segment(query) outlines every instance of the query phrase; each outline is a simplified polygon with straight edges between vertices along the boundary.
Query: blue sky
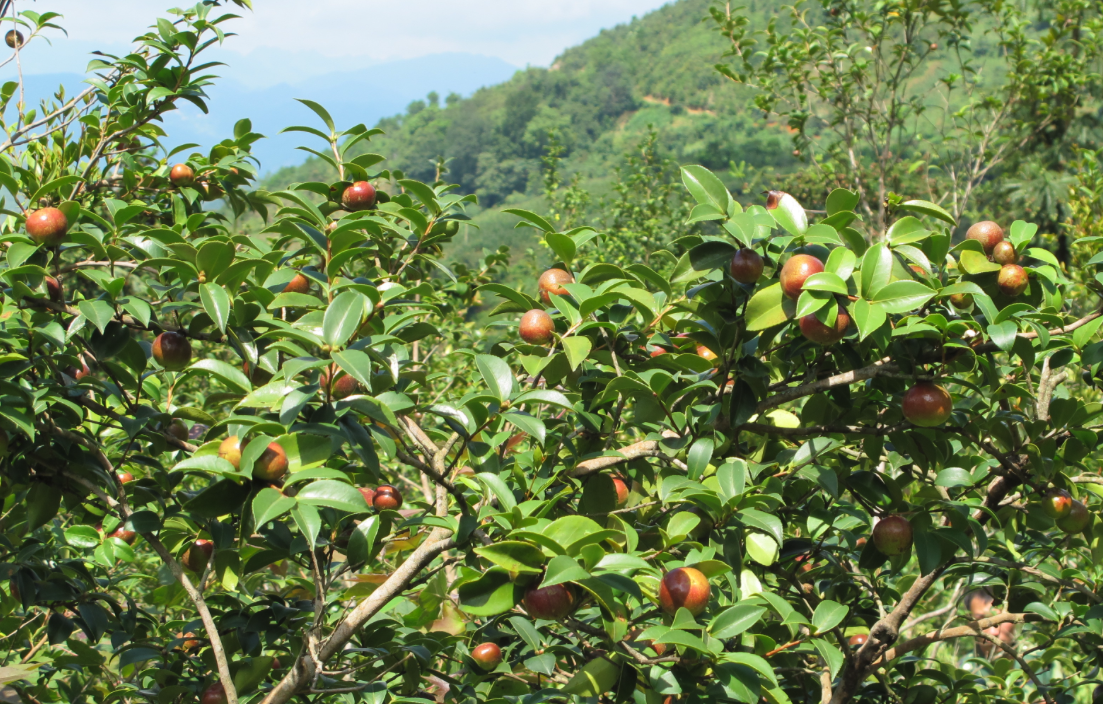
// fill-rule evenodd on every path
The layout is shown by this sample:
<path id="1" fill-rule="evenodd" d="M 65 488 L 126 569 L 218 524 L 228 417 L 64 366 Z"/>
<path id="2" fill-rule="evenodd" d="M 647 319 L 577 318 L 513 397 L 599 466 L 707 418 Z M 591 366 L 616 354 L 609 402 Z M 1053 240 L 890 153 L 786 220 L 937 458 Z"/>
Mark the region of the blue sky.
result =
<path id="1" fill-rule="evenodd" d="M 558 53 L 600 31 L 662 6 L 666 0 L 430 0 L 254 0 L 254 10 L 233 23 L 232 30 L 240 35 L 227 42 L 224 60 L 232 66 L 228 76 L 257 87 L 292 82 L 316 75 L 353 70 L 362 65 L 448 52 L 463 52 L 499 58 L 517 67 L 548 65 Z M 16 9 L 62 12 L 69 37 L 56 36 L 52 50 L 29 47 L 23 70 L 32 73 L 67 73 L 83 71 L 88 52 L 96 48 L 121 50 L 163 10 L 188 4 L 177 0 L 16 0 Z"/>

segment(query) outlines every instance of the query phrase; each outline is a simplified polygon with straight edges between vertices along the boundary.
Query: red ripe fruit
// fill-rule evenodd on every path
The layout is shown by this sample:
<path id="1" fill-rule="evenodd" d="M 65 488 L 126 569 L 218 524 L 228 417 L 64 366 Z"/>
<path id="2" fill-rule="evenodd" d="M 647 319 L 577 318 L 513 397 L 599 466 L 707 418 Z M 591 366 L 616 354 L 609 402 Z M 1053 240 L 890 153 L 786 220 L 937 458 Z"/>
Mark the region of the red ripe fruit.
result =
<path id="1" fill-rule="evenodd" d="M 270 482 L 277 482 L 285 476 L 289 467 L 288 459 L 285 451 L 278 443 L 272 442 L 265 449 L 254 465 L 252 475 L 254 479 Z"/>
<path id="2" fill-rule="evenodd" d="M 330 367 L 322 371 L 320 378 L 320 383 L 323 389 L 328 389 L 331 399 L 340 400 L 360 392 L 360 384 L 355 378 L 347 374 L 342 373 L 334 379 L 331 378 L 340 372 L 339 368 L 335 365 L 330 365 Z"/>
<path id="3" fill-rule="evenodd" d="M 1073 500 L 1070 512 L 1067 516 L 1056 521 L 1057 527 L 1067 534 L 1074 534 L 1082 532 L 1091 524 L 1091 516 L 1083 503 Z"/>
<path id="4" fill-rule="evenodd" d="M 746 248 L 740 248 L 731 260 L 729 269 L 732 277 L 741 284 L 750 285 L 755 284 L 761 277 L 764 267 L 764 260 L 756 251 Z"/>
<path id="5" fill-rule="evenodd" d="M 346 210 L 353 211 L 358 211 L 370 209 L 375 205 L 376 197 L 376 190 L 370 182 L 364 181 L 359 181 L 346 188 L 341 197 L 342 204 Z"/>
<path id="6" fill-rule="evenodd" d="M 906 392 L 902 404 L 902 411 L 907 420 L 920 427 L 934 427 L 944 424 L 951 414 L 953 409 L 953 401 L 948 391 L 940 385 L 929 382 L 919 382 Z"/>
<path id="7" fill-rule="evenodd" d="M 403 502 L 401 494 L 397 488 L 391 485 L 382 485 L 375 490 L 372 504 L 376 510 L 396 510 L 400 508 Z"/>
<path id="8" fill-rule="evenodd" d="M 491 643 L 484 643 L 477 646 L 471 653 L 472 659 L 485 671 L 491 671 L 496 669 L 501 663 L 503 659 L 501 649 L 497 644 Z"/>
<path id="9" fill-rule="evenodd" d="M 166 331 L 156 337 L 152 345 L 152 357 L 167 371 L 179 371 L 184 369 L 190 364 L 192 356 L 192 349 L 189 341 L 185 336 L 173 331 Z"/>
<path id="10" fill-rule="evenodd" d="M 67 218 L 63 212 L 56 208 L 43 208 L 28 214 L 26 221 L 26 229 L 28 234 L 36 244 L 43 246 L 55 246 L 61 244 L 67 233 L 69 225 Z"/>
<path id="11" fill-rule="evenodd" d="M 58 303 L 63 302 L 63 292 L 61 284 L 58 279 L 52 276 L 46 276 L 44 279 L 49 299 L 53 302 Z"/>
<path id="12" fill-rule="evenodd" d="M 993 261 L 1002 265 L 1011 264 L 1016 264 L 1018 261 L 1018 256 L 1014 246 L 1011 242 L 1006 241 L 1002 241 L 997 243 L 993 249 L 992 255 Z"/>
<path id="13" fill-rule="evenodd" d="M 224 686 L 220 682 L 216 682 L 208 687 L 201 695 L 199 704 L 227 704 L 227 698 Z"/>
<path id="14" fill-rule="evenodd" d="M 122 484 L 126 484 L 134 481 L 135 479 L 131 473 L 126 471 L 122 471 L 117 473 L 118 480 Z"/>
<path id="15" fill-rule="evenodd" d="M 1042 502 L 1043 511 L 1049 516 L 1055 520 L 1065 518 L 1071 514 L 1073 506 L 1073 500 L 1069 492 L 1062 489 L 1054 489 L 1047 493 Z"/>
<path id="16" fill-rule="evenodd" d="M 173 185 L 177 187 L 189 187 L 193 185 L 195 181 L 195 173 L 193 169 L 186 164 L 181 163 L 173 166 L 170 171 L 169 178 Z"/>
<path id="17" fill-rule="evenodd" d="M 697 354 L 704 359 L 710 361 L 717 359 L 718 355 L 709 348 L 703 345 L 698 345 L 696 349 Z"/>
<path id="18" fill-rule="evenodd" d="M 619 509 L 627 504 L 629 497 L 629 488 L 625 481 L 622 478 L 614 476 L 612 479 L 616 492 L 616 505 Z"/>
<path id="19" fill-rule="evenodd" d="M 238 436 L 234 435 L 227 438 L 220 443 L 218 455 L 219 457 L 228 461 L 233 466 L 235 470 L 240 469 L 242 450 Z"/>
<path id="20" fill-rule="evenodd" d="M 181 563 L 184 567 L 200 575 L 206 567 L 214 550 L 214 545 L 212 541 L 203 539 L 197 539 L 188 549 L 181 558 Z"/>
<path id="21" fill-rule="evenodd" d="M 121 525 L 109 536 L 121 540 L 129 545 L 133 545 L 136 541 L 137 537 L 137 533 L 134 531 L 125 530 Z"/>
<path id="22" fill-rule="evenodd" d="M 976 223 L 969 228 L 966 235 L 967 239 L 975 240 L 980 243 L 986 254 L 991 255 L 998 243 L 1004 240 L 1004 232 L 1000 226 L 994 222 L 990 221 L 982 221 Z"/>
<path id="23" fill-rule="evenodd" d="M 711 594 L 711 589 L 707 577 L 697 569 L 690 567 L 683 567 L 668 571 L 661 581 L 659 596 L 661 606 L 669 615 L 674 615 L 679 608 L 686 608 L 695 616 L 700 614 L 707 608 Z"/>
<path id="24" fill-rule="evenodd" d="M 541 300 L 546 304 L 550 304 L 550 295 L 564 296 L 568 295 L 568 291 L 563 287 L 563 284 L 575 283 L 575 279 L 568 271 L 553 268 L 546 271 L 541 275 L 538 281 L 538 286 Z"/>
<path id="25" fill-rule="evenodd" d="M 554 322 L 545 310 L 534 309 L 525 313 L 520 322 L 520 336 L 527 344 L 544 345 L 554 340 Z"/>
<path id="26" fill-rule="evenodd" d="M 574 593 L 567 584 L 558 584 L 543 588 L 530 588 L 522 599 L 526 610 L 535 619 L 560 621 L 576 609 L 576 601 Z"/>
<path id="27" fill-rule="evenodd" d="M 797 300 L 802 292 L 805 281 L 814 274 L 824 272 L 824 265 L 820 260 L 810 255 L 804 254 L 795 254 L 787 260 L 780 273 L 780 282 L 784 295 L 793 300 Z"/>
<path id="28" fill-rule="evenodd" d="M 310 280 L 304 275 L 298 272 L 285 286 L 282 292 L 295 293 L 300 293 L 305 294 L 309 292 L 310 288 Z"/>
<path id="29" fill-rule="evenodd" d="M 653 347 L 649 352 L 650 357 L 654 358 L 666 353 L 668 351 L 661 347 Z"/>
<path id="30" fill-rule="evenodd" d="M 857 634 L 852 636 L 848 640 L 848 644 L 853 647 L 856 646 L 860 646 L 866 643 L 869 637 L 865 634 Z"/>
<path id="31" fill-rule="evenodd" d="M 800 321 L 800 328 L 802 335 L 811 341 L 821 345 L 831 345 L 843 339 L 850 324 L 850 318 L 846 313 L 839 311 L 836 318 L 835 326 L 829 326 L 823 323 L 813 314 L 805 315 Z"/>
<path id="32" fill-rule="evenodd" d="M 1003 294 L 1009 297 L 1017 297 L 1026 290 L 1029 284 L 1028 276 L 1025 270 L 1020 266 L 1016 264 L 1005 264 L 1000 270 L 998 276 L 998 287 Z"/>
<path id="33" fill-rule="evenodd" d="M 904 517 L 893 515 L 881 519 L 874 528 L 872 537 L 876 548 L 883 554 L 890 557 L 906 554 L 911 549 L 913 537 L 913 531 L 909 522 Z"/>

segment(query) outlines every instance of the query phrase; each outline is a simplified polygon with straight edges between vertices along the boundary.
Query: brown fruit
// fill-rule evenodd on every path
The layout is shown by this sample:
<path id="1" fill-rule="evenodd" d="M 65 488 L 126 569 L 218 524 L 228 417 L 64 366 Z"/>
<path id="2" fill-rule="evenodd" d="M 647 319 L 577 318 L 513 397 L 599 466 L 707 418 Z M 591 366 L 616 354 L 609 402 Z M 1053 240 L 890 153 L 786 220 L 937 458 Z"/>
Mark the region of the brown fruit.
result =
<path id="1" fill-rule="evenodd" d="M 277 482 L 285 476 L 289 467 L 287 455 L 284 449 L 278 443 L 272 442 L 265 449 L 254 465 L 252 475 L 254 479 L 270 482 Z"/>
<path id="2" fill-rule="evenodd" d="M 986 254 L 991 255 L 994 249 L 998 243 L 1004 240 L 1004 232 L 1000 226 L 994 222 L 990 221 L 982 221 L 974 224 L 967 231 L 966 238 L 978 241 Z"/>
<path id="3" fill-rule="evenodd" d="M 544 588 L 533 587 L 526 592 L 523 600 L 524 606 L 529 615 L 536 619 L 559 621 L 575 611 L 576 601 L 574 593 L 567 584 L 557 584 Z"/>
<path id="4" fill-rule="evenodd" d="M 852 636 L 848 640 L 848 644 L 853 647 L 862 645 L 866 643 L 869 637 L 865 634 L 857 634 Z"/>
<path id="5" fill-rule="evenodd" d="M 385 484 L 378 487 L 375 491 L 372 504 L 376 510 L 397 510 L 401 507 L 403 502 L 401 493 L 395 486 Z"/>
<path id="6" fill-rule="evenodd" d="M 185 336 L 173 331 L 166 331 L 156 337 L 152 345 L 152 356 L 166 371 L 180 371 L 184 369 L 190 364 L 192 356 L 192 349 L 189 341 Z"/>
<path id="7" fill-rule="evenodd" d="M 227 698 L 224 686 L 220 682 L 216 682 L 203 691 L 199 704 L 227 704 Z"/>
<path id="8" fill-rule="evenodd" d="M 330 367 L 322 371 L 320 378 L 320 383 L 323 389 L 328 389 L 331 399 L 340 400 L 352 395 L 359 393 L 361 389 L 360 383 L 352 376 L 344 373 L 335 365 L 330 365 Z M 342 375 L 336 377 L 331 383 L 331 377 L 339 373 Z"/>
<path id="9" fill-rule="evenodd" d="M 793 300 L 797 300 L 801 294 L 805 281 L 814 274 L 824 272 L 824 265 L 820 260 L 810 255 L 804 254 L 795 254 L 787 260 L 780 273 L 780 282 L 784 295 Z"/>
<path id="10" fill-rule="evenodd" d="M 364 181 L 359 181 L 346 188 L 341 197 L 342 204 L 346 210 L 353 211 L 358 211 L 370 209 L 375 205 L 376 197 L 376 190 L 370 182 Z"/>
<path id="11" fill-rule="evenodd" d="M 627 504 L 629 497 L 629 487 L 623 479 L 619 477 L 614 477 L 612 478 L 616 493 L 616 506 L 619 508 L 623 507 Z"/>
<path id="12" fill-rule="evenodd" d="M 950 301 L 953 307 L 958 310 L 967 310 L 972 307 L 973 303 L 972 295 L 967 293 L 958 293 L 950 295 Z"/>
<path id="13" fill-rule="evenodd" d="M 534 309 L 525 313 L 520 322 L 520 337 L 529 344 L 544 345 L 554 340 L 554 322 L 545 310 Z"/>
<path id="14" fill-rule="evenodd" d="M 227 460 L 233 466 L 235 470 L 239 470 L 241 461 L 242 451 L 241 445 L 238 436 L 230 436 L 220 443 L 218 456 L 223 459 Z"/>
<path id="15" fill-rule="evenodd" d="M 181 442 L 187 442 L 189 438 L 189 429 L 183 421 L 179 419 L 174 419 L 169 425 L 167 429 L 167 433 Z"/>
<path id="16" fill-rule="evenodd" d="M 295 293 L 300 293 L 305 294 L 309 292 L 310 288 L 310 280 L 304 275 L 298 272 L 285 286 L 282 292 Z"/>
<path id="17" fill-rule="evenodd" d="M 731 276 L 739 283 L 747 285 L 755 284 L 761 277 L 764 267 L 764 260 L 756 251 L 746 248 L 741 248 L 733 256 L 729 268 Z"/>
<path id="18" fill-rule="evenodd" d="M 186 164 L 181 163 L 173 166 L 170 171 L 169 179 L 174 186 L 179 187 L 191 187 L 195 182 L 195 173 L 193 169 Z"/>
<path id="19" fill-rule="evenodd" d="M 836 318 L 835 326 L 829 326 L 823 323 L 813 314 L 805 315 L 800 321 L 800 328 L 802 335 L 811 341 L 821 345 L 831 345 L 843 339 L 850 324 L 850 318 L 845 312 L 839 311 Z"/>
<path id="20" fill-rule="evenodd" d="M 26 229 L 28 234 L 37 245 L 44 246 L 56 246 L 62 243 L 68 230 L 69 224 L 67 218 L 63 212 L 56 208 L 48 207 L 31 212 L 26 218 Z"/>
<path id="21" fill-rule="evenodd" d="M 23 34 L 17 30 L 11 29 L 5 35 L 5 43 L 10 48 L 17 48 L 22 46 L 25 40 Z"/>
<path id="22" fill-rule="evenodd" d="M 503 659 L 502 653 L 500 648 L 497 644 L 491 643 L 483 643 L 474 648 L 471 653 L 472 659 L 485 671 L 491 671 L 496 669 L 501 663 Z"/>
<path id="23" fill-rule="evenodd" d="M 686 608 L 695 616 L 700 614 L 707 608 L 711 594 L 711 589 L 707 577 L 697 569 L 690 567 L 683 567 L 672 570 L 664 575 L 660 585 L 659 597 L 660 603 L 664 611 L 671 615 L 675 614 L 679 608 Z"/>
<path id="24" fill-rule="evenodd" d="M 947 421 L 953 411 L 953 402 L 949 393 L 942 386 L 929 382 L 919 382 L 906 392 L 902 404 L 902 412 L 907 420 L 920 427 L 935 427 L 941 425 Z"/>
<path id="25" fill-rule="evenodd" d="M 1006 264 L 1000 270 L 998 276 L 998 287 L 1003 294 L 1010 297 L 1016 297 L 1025 291 L 1029 285 L 1028 276 L 1025 270 L 1020 266 L 1016 264 Z"/>
<path id="26" fill-rule="evenodd" d="M 562 285 L 576 282 L 574 278 L 568 271 L 554 268 L 546 271 L 539 277 L 538 286 L 541 300 L 546 304 L 550 304 L 550 295 L 564 296 L 568 295 L 568 291 Z"/>
<path id="27" fill-rule="evenodd" d="M 1090 524 L 1091 520 L 1091 516 L 1084 504 L 1079 501 L 1073 500 L 1069 515 L 1055 521 L 1058 528 L 1068 534 L 1075 534 L 1084 531 Z"/>
<path id="28" fill-rule="evenodd" d="M 49 299 L 53 302 L 58 303 L 63 302 L 63 290 L 61 284 L 58 279 L 52 276 L 46 276 L 44 279 Z"/>
<path id="29" fill-rule="evenodd" d="M 183 639 L 181 646 L 185 651 L 192 650 L 201 647 L 202 641 L 195 638 L 195 634 L 191 632 L 186 633 L 178 633 L 176 637 Z"/>
<path id="30" fill-rule="evenodd" d="M 249 362 L 245 362 L 243 366 L 243 370 L 246 375 L 254 386 L 263 386 L 269 383 L 272 379 L 274 375 L 270 372 L 259 365 L 253 366 Z"/>
<path id="31" fill-rule="evenodd" d="M 876 548 L 883 554 L 890 557 L 904 554 L 911 550 L 913 535 L 913 531 L 909 522 L 901 516 L 893 515 L 881 519 L 874 528 L 872 537 Z"/>
<path id="32" fill-rule="evenodd" d="M 123 526 L 119 526 L 109 537 L 118 538 L 129 545 L 133 545 L 136 541 L 137 537 L 137 533 L 134 531 L 125 530 Z"/>
<path id="33" fill-rule="evenodd" d="M 180 561 L 184 567 L 200 575 L 206 567 L 214 551 L 214 545 L 212 541 L 204 539 L 197 539 L 185 552 Z"/>
<path id="34" fill-rule="evenodd" d="M 118 480 L 122 484 L 126 484 L 134 481 L 135 479 L 131 473 L 127 471 L 122 471 L 117 473 Z"/>
<path id="35" fill-rule="evenodd" d="M 1046 497 L 1042 500 L 1042 507 L 1044 512 L 1053 519 L 1061 519 L 1070 515 L 1073 508 L 1073 500 L 1069 492 L 1062 489 L 1054 489 L 1047 493 Z"/>
<path id="36" fill-rule="evenodd" d="M 997 243 L 993 249 L 992 255 L 993 261 L 1002 265 L 1011 264 L 1016 264 L 1019 260 L 1014 245 L 1010 242 L 1006 241 L 1002 241 Z"/>

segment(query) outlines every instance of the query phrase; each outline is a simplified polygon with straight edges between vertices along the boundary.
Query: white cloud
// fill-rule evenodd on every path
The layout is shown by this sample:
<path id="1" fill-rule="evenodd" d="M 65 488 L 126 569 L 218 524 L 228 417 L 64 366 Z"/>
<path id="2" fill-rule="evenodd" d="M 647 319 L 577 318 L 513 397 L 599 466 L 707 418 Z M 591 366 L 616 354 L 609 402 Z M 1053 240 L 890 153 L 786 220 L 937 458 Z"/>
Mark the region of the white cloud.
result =
<path id="1" fill-rule="evenodd" d="M 518 66 L 547 64 L 564 49 L 596 34 L 601 29 L 621 23 L 665 4 L 668 0 L 491 0 L 309 0 L 255 0 L 253 13 L 230 6 L 230 10 L 243 16 L 227 27 L 239 35 L 228 41 L 227 51 L 239 54 L 259 53 L 264 56 L 284 56 L 279 65 L 270 66 L 274 74 L 286 68 L 293 74 L 311 75 L 356 68 L 346 62 L 352 59 L 373 62 L 447 52 L 465 52 L 497 57 Z M 82 70 L 83 60 L 94 46 L 119 51 L 169 8 L 189 5 L 182 0 L 16 0 L 17 9 L 52 10 L 65 15 L 59 22 L 68 30 L 69 38 L 57 37 L 49 59 L 44 58 L 37 73 Z"/>

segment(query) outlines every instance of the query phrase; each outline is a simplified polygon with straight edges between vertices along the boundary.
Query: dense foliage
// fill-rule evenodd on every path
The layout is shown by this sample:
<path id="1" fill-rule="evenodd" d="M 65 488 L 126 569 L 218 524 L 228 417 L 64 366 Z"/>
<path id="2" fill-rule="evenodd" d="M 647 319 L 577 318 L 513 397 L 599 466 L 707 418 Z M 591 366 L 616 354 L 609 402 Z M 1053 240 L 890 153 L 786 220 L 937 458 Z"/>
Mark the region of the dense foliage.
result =
<path id="1" fill-rule="evenodd" d="M 166 152 L 158 118 L 182 100 L 202 103 L 212 68 L 200 58 L 234 18 L 208 0 L 157 22 L 127 56 L 98 58 L 86 93 L 36 108 L 11 103 L 19 85 L 0 87 L 7 112 L 0 183 L 14 203 L 1 227 L 0 406 L 0 679 L 24 702 L 483 702 L 993 702 L 1089 702 L 1101 661 L 1103 526 L 1095 517 L 1103 486 L 1098 470 L 1103 316 L 1093 254 L 1082 271 L 1065 271 L 1030 222 L 1002 215 L 955 239 L 956 218 L 933 201 L 894 195 L 885 207 L 885 232 L 865 222 L 861 195 L 839 187 L 809 211 L 784 191 L 744 207 L 704 165 L 684 166 L 678 175 L 693 204 L 676 242 L 634 262 L 625 246 L 606 256 L 602 232 L 518 208 L 504 211 L 548 246 L 557 267 L 517 287 L 500 283 L 510 254 L 492 253 L 472 267 L 445 263 L 441 249 L 456 239 L 476 199 L 437 178 L 410 179 L 371 151 L 380 130 L 335 125 L 323 106 L 306 101 L 319 123 L 296 127 L 327 171 L 274 192 L 256 188 L 249 123 L 205 154 Z M 51 31 L 57 16 L 23 11 L 15 50 Z M 645 229 L 666 215 L 619 194 L 624 220 Z M 1092 215 L 1099 170 L 1085 163 L 1077 215 Z M 1098 224 L 1074 222 L 1077 250 L 1098 249 Z M 634 163 L 637 174 L 663 171 L 665 163 L 645 148 Z M 248 236 L 236 224 L 249 212 L 264 224 Z M 480 305 L 493 305 L 488 326 L 470 322 Z"/>

